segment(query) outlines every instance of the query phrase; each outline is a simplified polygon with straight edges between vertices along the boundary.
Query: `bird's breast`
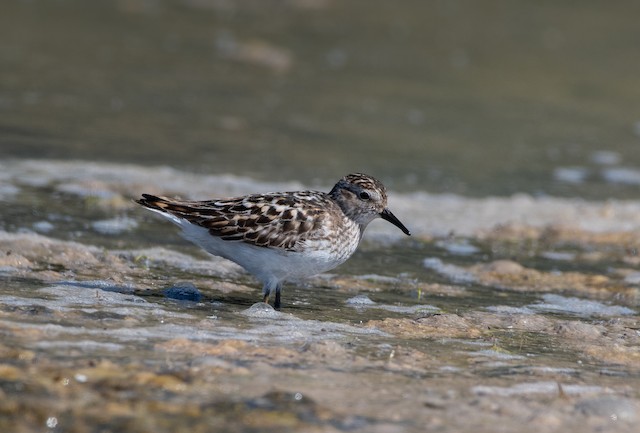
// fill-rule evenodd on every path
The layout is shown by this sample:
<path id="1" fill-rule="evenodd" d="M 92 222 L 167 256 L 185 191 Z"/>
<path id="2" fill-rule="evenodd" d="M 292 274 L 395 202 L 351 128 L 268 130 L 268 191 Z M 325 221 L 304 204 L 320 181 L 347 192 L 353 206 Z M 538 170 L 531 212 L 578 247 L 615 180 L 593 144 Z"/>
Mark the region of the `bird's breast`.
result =
<path id="1" fill-rule="evenodd" d="M 356 250 L 361 239 L 361 231 L 358 225 L 354 222 L 345 218 L 341 224 L 330 225 L 326 227 L 322 234 L 306 240 L 302 246 L 302 250 L 304 254 L 320 253 L 324 255 L 328 260 L 339 264 L 347 260 Z"/>

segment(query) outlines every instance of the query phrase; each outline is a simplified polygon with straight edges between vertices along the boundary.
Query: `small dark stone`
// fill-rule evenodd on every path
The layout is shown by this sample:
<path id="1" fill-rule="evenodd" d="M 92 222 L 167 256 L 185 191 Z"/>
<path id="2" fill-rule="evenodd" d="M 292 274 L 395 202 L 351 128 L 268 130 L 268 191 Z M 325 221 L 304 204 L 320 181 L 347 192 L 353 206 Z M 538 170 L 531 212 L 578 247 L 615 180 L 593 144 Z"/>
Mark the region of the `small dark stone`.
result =
<path id="1" fill-rule="evenodd" d="M 182 301 L 186 301 L 199 302 L 202 298 L 200 291 L 192 283 L 186 282 L 179 282 L 163 291 L 164 295 L 168 298 Z"/>

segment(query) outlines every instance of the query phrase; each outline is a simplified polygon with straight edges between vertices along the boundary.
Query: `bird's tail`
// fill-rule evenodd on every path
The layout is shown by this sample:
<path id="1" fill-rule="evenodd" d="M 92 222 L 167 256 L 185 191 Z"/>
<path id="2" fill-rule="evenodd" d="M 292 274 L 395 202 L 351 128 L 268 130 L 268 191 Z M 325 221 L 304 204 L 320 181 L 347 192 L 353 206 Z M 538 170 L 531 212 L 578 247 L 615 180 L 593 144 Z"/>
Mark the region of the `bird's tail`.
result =
<path id="1" fill-rule="evenodd" d="M 149 209 L 164 213 L 179 214 L 188 214 L 193 208 L 186 203 L 183 203 L 179 201 L 170 199 L 165 197 L 146 194 L 142 194 L 142 198 L 134 201 L 137 203 Z"/>

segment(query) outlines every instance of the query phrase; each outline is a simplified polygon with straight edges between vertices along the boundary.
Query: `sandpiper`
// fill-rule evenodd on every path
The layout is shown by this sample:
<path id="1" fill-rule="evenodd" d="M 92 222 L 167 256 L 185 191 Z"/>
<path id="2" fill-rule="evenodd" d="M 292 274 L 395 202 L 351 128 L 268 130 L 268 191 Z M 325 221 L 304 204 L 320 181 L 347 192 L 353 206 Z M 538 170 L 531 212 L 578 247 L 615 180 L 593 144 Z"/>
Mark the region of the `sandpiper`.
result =
<path id="1" fill-rule="evenodd" d="M 181 227 L 184 237 L 214 255 L 223 257 L 237 263 L 263 283 L 263 301 L 268 303 L 270 295 L 275 292 L 274 308 L 279 309 L 281 305 L 281 289 L 284 281 L 293 278 L 308 277 L 334 268 L 346 261 L 355 251 L 361 240 L 366 226 L 373 220 L 379 217 L 395 225 L 408 236 L 410 231 L 387 208 L 387 198 L 385 186 L 372 176 L 356 172 L 340 179 L 329 193 L 317 191 L 304 191 L 256 194 L 241 197 L 200 201 L 186 201 L 145 194 L 136 202 L 161 215 Z"/>

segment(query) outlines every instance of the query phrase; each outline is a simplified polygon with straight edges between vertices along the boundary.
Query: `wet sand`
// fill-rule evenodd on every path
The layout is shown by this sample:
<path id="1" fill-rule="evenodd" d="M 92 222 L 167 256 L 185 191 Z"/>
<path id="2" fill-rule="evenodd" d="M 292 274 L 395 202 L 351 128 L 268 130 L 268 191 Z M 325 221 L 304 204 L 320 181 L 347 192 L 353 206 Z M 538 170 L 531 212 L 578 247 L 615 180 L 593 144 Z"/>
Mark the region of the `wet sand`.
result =
<path id="1" fill-rule="evenodd" d="M 396 432 L 429 430 L 491 432 L 636 431 L 640 418 L 639 247 L 637 202 L 594 202 L 522 196 L 481 199 L 391 192 L 391 208 L 416 235 L 407 240 L 382 223 L 373 223 L 357 256 L 333 273 L 286 285 L 281 313 L 258 302 L 260 286 L 237 265 L 204 254 L 180 239 L 172 226 L 146 213 L 130 200 L 141 192 L 159 192 L 197 198 L 302 187 L 297 184 L 263 184 L 244 177 L 214 176 L 201 178 L 195 188 L 192 175 L 172 169 L 96 163 L 17 160 L 1 163 L 0 191 L 5 205 L 0 236 L 0 430 L 13 432 L 54 431 L 318 431 Z"/>

